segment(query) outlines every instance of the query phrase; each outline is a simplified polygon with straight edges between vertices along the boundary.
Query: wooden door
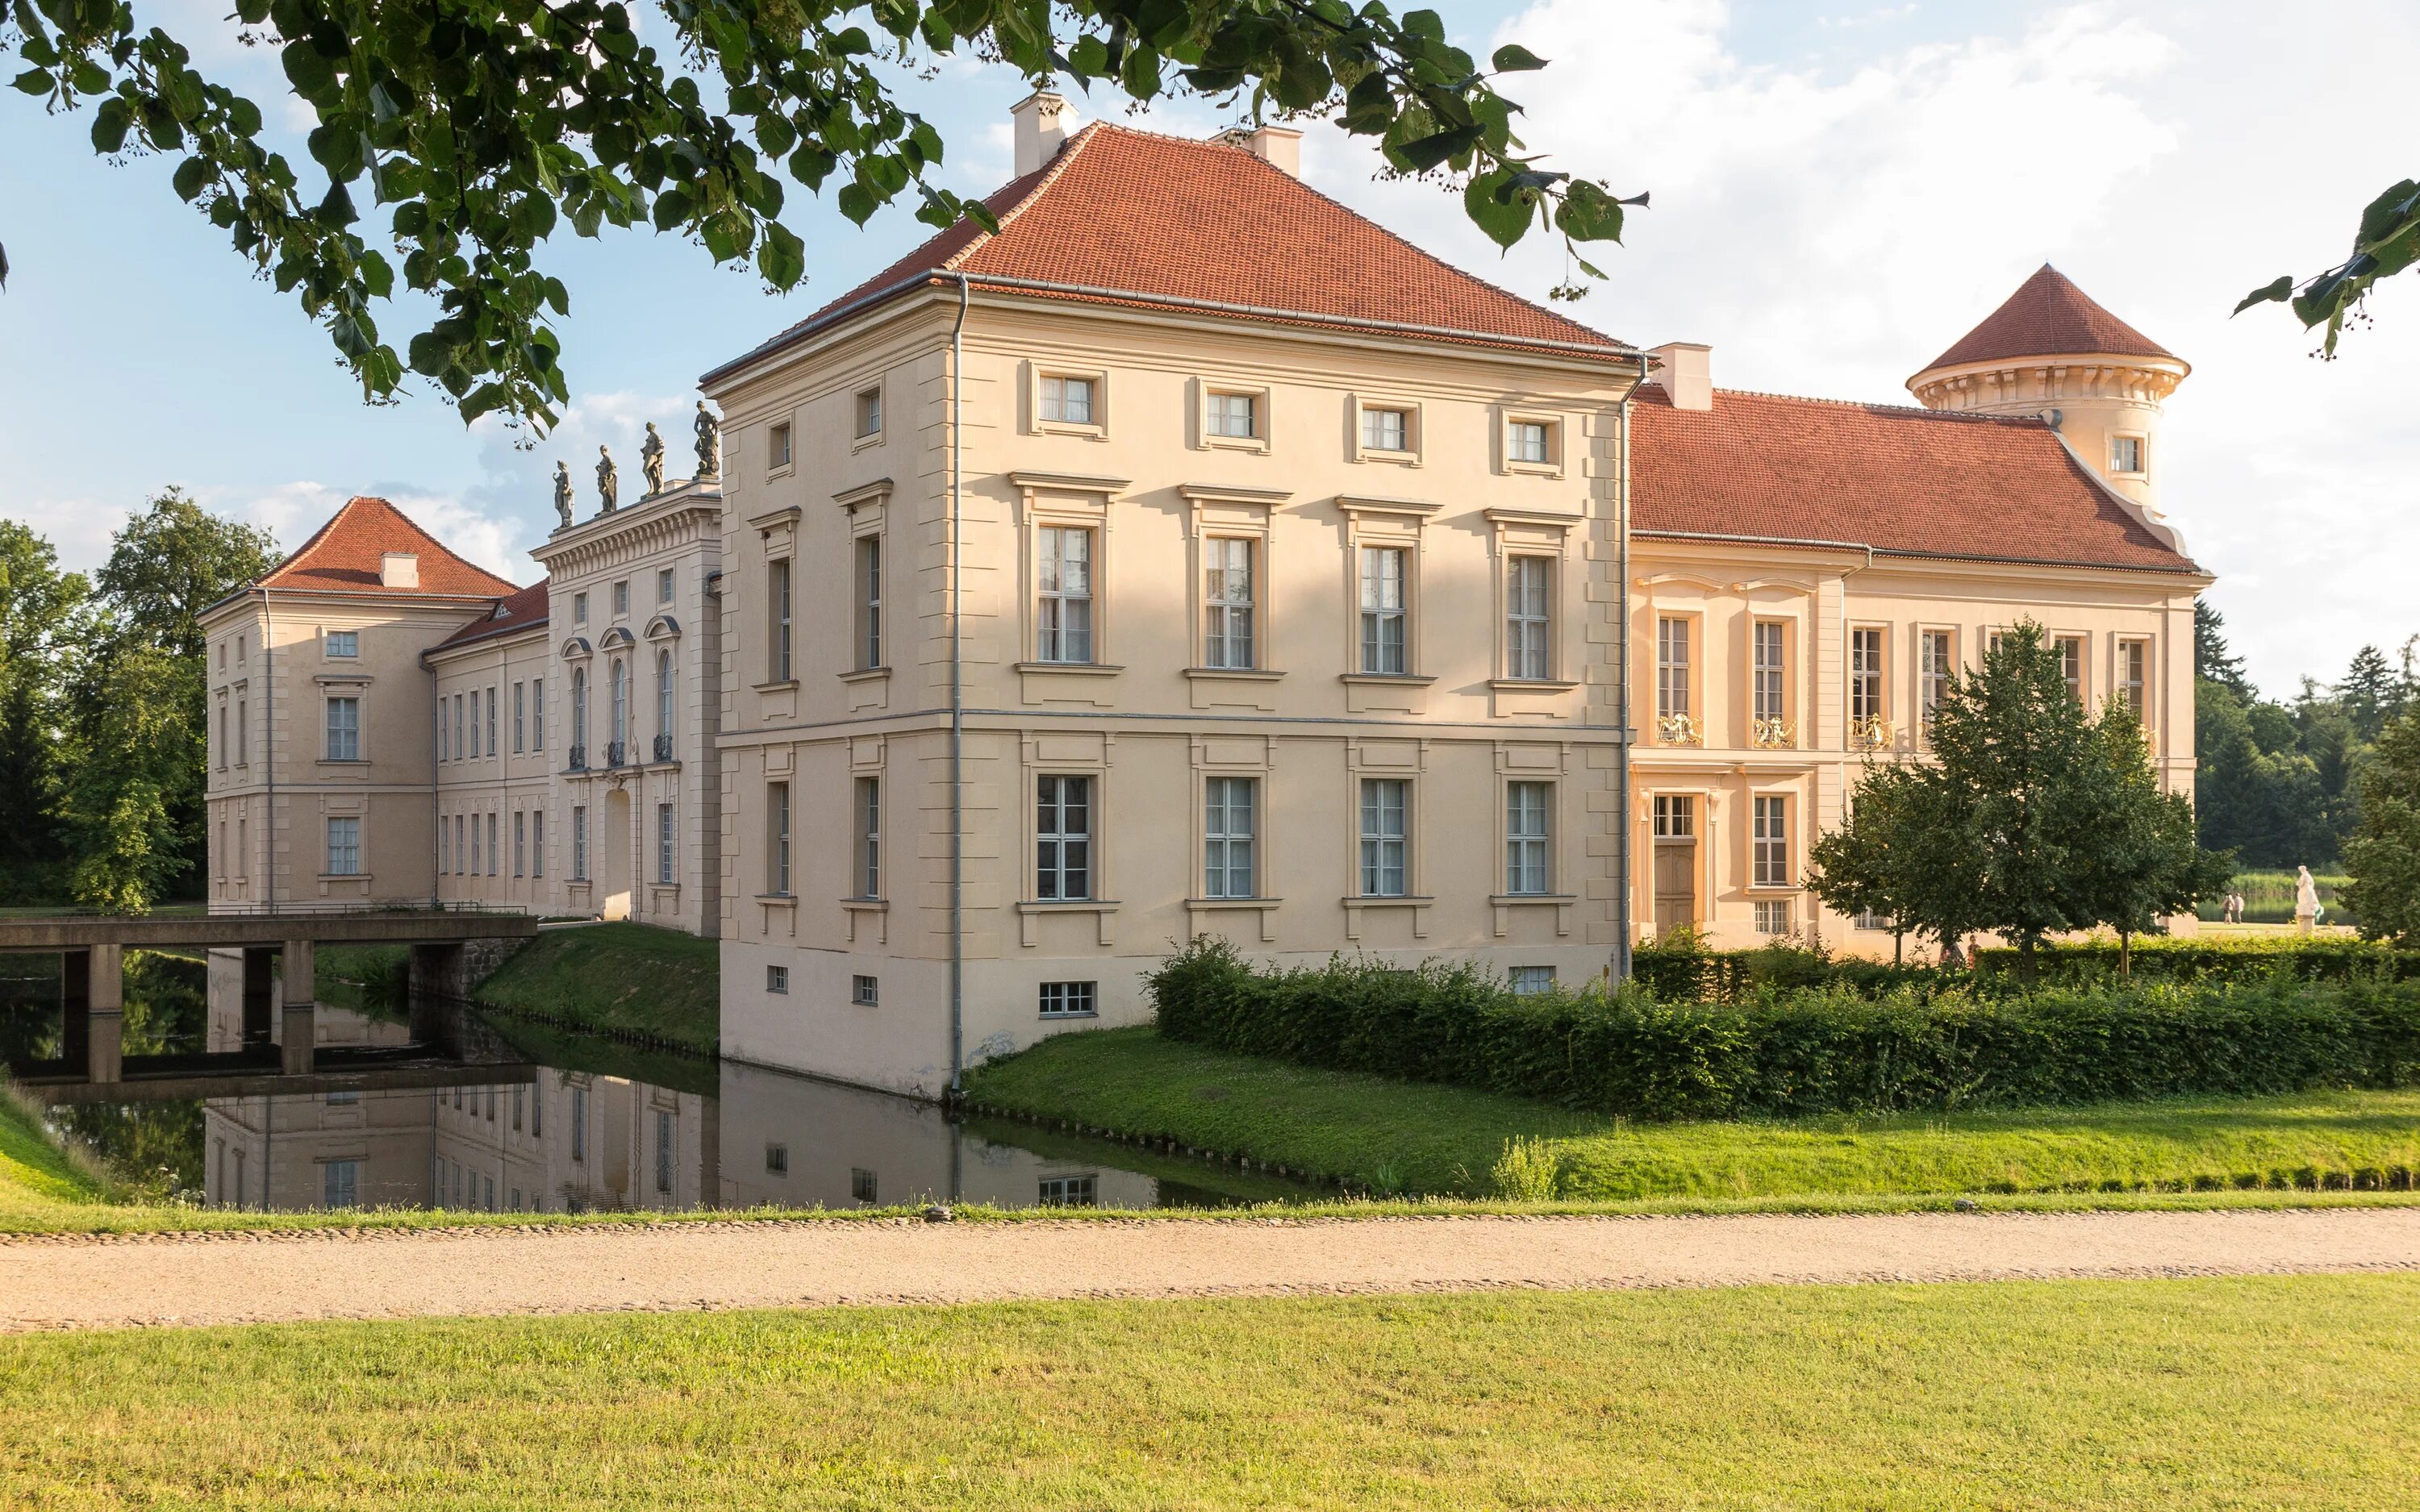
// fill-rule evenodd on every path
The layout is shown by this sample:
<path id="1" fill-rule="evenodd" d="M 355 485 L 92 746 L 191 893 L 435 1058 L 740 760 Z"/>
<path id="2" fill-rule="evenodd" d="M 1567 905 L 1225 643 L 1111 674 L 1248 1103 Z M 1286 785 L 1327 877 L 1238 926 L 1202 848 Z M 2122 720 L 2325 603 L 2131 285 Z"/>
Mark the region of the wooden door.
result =
<path id="1" fill-rule="evenodd" d="M 1664 841 L 1655 843 L 1653 868 L 1653 922 L 1658 934 L 1679 928 L 1693 928 L 1696 922 L 1695 894 L 1696 851 L 1694 840 Z"/>

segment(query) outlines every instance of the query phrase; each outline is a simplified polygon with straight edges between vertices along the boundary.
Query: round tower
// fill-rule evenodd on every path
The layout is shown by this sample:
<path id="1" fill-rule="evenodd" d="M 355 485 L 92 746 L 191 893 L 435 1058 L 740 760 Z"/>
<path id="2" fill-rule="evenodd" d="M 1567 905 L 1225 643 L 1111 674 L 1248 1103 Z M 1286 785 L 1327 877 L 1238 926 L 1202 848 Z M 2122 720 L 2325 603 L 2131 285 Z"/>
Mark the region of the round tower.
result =
<path id="1" fill-rule="evenodd" d="M 1919 402 L 1931 409 L 2040 416 L 2051 424 L 2086 465 L 2094 467 L 2112 487 L 2157 517 L 2162 404 L 2190 372 L 2189 365 L 2096 303 L 2071 281 L 2046 263 L 1997 309 L 1906 384 Z"/>

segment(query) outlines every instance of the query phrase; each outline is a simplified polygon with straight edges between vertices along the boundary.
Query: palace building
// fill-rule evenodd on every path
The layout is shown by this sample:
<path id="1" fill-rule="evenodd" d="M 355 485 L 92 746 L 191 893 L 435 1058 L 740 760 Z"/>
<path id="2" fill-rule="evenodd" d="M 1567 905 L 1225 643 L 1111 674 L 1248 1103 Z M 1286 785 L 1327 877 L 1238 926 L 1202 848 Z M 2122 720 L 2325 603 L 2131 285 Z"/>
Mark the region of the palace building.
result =
<path id="1" fill-rule="evenodd" d="M 1887 950 L 1878 921 L 1828 917 L 1800 888 L 1805 857 L 1869 760 L 1921 759 L 1930 701 L 2001 628 L 2029 616 L 2058 638 L 2078 698 L 2133 702 L 2173 789 L 2192 785 L 2191 612 L 2203 575 L 2158 510 L 2159 410 L 2187 368 L 2047 268 L 1913 379 L 1914 408 L 1719 390 L 1704 346 L 1631 347 L 1453 269 L 1299 182 L 1295 133 L 1268 127 L 1193 142 L 1101 124 L 1070 132 L 1065 103 L 1045 93 L 1016 109 L 1016 178 L 988 199 L 999 232 L 962 224 L 701 380 L 723 418 L 719 472 L 557 531 L 534 555 L 548 579 L 521 590 L 466 564 L 379 500 L 357 500 L 261 583 L 211 610 L 213 900 L 226 907 L 458 902 L 658 923 L 721 938 L 725 1054 L 897 1091 L 939 1096 L 961 1067 L 1064 1028 L 1142 1019 L 1144 973 L 1178 941 L 1212 933 L 1267 961 L 1470 959 L 1524 988 L 1598 976 L 1622 937 L 1689 924 L 1726 945 L 1786 936 Z"/>

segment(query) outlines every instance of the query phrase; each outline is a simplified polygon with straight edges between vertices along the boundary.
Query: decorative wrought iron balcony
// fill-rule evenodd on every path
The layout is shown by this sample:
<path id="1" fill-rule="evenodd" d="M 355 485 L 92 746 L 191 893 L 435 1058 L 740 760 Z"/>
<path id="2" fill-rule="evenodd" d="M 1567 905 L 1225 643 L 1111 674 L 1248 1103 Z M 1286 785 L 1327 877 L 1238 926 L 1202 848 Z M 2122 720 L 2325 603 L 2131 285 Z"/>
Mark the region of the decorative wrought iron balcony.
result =
<path id="1" fill-rule="evenodd" d="M 627 743 L 620 741 L 614 741 L 608 744 L 606 764 L 609 768 L 615 768 L 626 764 L 628 758 Z"/>
<path id="2" fill-rule="evenodd" d="M 1660 715 L 1657 723 L 1657 737 L 1660 744 L 1674 746 L 1702 746 L 1702 733 L 1693 716 L 1683 713 Z"/>
<path id="3" fill-rule="evenodd" d="M 567 771 L 582 771 L 587 769 L 587 752 L 584 745 L 573 745 L 567 750 Z"/>
<path id="4" fill-rule="evenodd" d="M 1885 717 L 1869 716 L 1852 719 L 1849 731 L 1849 744 L 1852 749 L 1877 750 L 1889 748 L 1897 744 L 1898 733 L 1896 725 Z"/>
<path id="5" fill-rule="evenodd" d="M 1753 722 L 1752 738 L 1753 745 L 1761 748 L 1783 748 L 1792 747 L 1797 743 L 1794 728 L 1788 720 L 1778 717 L 1759 717 Z"/>
<path id="6" fill-rule="evenodd" d="M 674 751 L 674 737 L 668 733 L 655 734 L 653 738 L 653 760 L 659 763 L 673 761 Z"/>

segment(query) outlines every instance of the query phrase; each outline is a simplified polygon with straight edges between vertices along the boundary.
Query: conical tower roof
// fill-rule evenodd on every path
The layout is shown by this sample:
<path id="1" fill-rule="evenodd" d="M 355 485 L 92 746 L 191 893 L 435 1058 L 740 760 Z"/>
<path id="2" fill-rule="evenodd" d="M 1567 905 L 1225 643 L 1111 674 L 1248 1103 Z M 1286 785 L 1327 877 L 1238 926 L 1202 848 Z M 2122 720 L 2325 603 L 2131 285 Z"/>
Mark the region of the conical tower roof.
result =
<path id="1" fill-rule="evenodd" d="M 1930 364 L 1923 371 L 2022 358 L 2094 354 L 2141 357 L 2178 362 L 2181 360 L 2094 301 L 2071 281 L 2046 263 L 1993 312 Z"/>

